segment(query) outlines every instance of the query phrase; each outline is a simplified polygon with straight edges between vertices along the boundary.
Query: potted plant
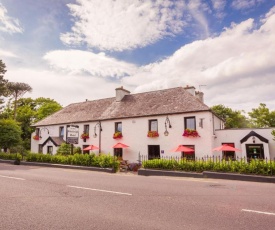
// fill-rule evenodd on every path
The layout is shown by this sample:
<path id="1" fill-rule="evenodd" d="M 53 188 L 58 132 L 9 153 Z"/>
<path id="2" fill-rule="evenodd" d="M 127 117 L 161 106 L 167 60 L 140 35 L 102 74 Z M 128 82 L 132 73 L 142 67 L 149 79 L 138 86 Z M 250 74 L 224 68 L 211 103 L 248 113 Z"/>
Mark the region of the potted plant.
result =
<path id="1" fill-rule="evenodd" d="M 159 137 L 159 133 L 156 131 L 148 131 L 147 137 Z"/>
<path id="2" fill-rule="evenodd" d="M 118 139 L 123 137 L 122 132 L 118 131 L 113 134 L 113 139 Z"/>
<path id="3" fill-rule="evenodd" d="M 183 135 L 181 136 L 188 137 L 200 137 L 200 136 L 196 130 L 192 129 L 185 129 Z"/>
<path id="4" fill-rule="evenodd" d="M 88 133 L 84 133 L 81 135 L 81 139 L 85 140 L 88 139 L 89 139 L 89 134 Z"/>
<path id="5" fill-rule="evenodd" d="M 39 140 L 40 139 L 39 135 L 34 135 L 36 136 L 33 136 L 34 141 L 35 140 Z"/>

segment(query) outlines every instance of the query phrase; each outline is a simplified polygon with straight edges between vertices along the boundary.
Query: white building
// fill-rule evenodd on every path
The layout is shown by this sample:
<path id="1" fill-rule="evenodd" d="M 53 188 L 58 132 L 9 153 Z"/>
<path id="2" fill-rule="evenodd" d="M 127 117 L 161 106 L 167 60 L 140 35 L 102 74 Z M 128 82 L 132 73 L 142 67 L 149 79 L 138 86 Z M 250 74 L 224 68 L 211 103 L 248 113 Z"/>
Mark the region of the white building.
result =
<path id="1" fill-rule="evenodd" d="M 275 147 L 273 139 L 272 141 L 271 129 L 224 129 L 224 121 L 214 114 L 208 106 L 203 103 L 203 93 L 195 91 L 195 87 L 182 87 L 136 94 L 131 94 L 122 87 L 116 89 L 116 97 L 78 103 L 72 104 L 66 107 L 54 114 L 35 124 L 36 130 L 32 137 L 31 152 L 38 152 L 55 154 L 60 144 L 66 141 L 78 146 L 82 149 L 90 145 L 98 146 L 100 150 L 94 150 L 95 154 L 97 152 L 115 154 L 130 162 L 134 162 L 138 160 L 139 153 L 150 158 L 165 156 L 174 156 L 181 157 L 183 156 L 200 158 L 208 156 L 233 156 L 235 152 L 217 152 L 213 153 L 212 149 L 222 144 L 228 144 L 241 149 L 243 152 L 236 152 L 235 157 L 260 157 L 270 159 L 275 157 Z M 194 149 L 194 153 L 174 152 L 171 150 L 181 145 Z M 199 136 L 195 137 L 183 135 L 185 129 L 191 129 L 196 131 Z M 122 149 L 113 149 L 112 146 L 119 142 L 130 146 Z M 113 139 L 114 133 L 119 131 L 122 133 L 122 137 L 117 139 Z M 89 139 L 82 139 L 81 136 L 84 132 L 89 135 Z M 148 137 L 149 131 L 153 131 L 149 136 L 157 133 L 158 137 Z"/>

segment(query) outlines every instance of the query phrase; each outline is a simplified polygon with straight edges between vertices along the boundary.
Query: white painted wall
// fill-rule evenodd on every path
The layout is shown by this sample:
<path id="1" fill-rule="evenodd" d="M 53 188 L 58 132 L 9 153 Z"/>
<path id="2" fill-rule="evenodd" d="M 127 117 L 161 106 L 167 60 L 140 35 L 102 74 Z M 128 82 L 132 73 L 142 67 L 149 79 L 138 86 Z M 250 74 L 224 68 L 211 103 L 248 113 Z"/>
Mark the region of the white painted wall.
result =
<path id="1" fill-rule="evenodd" d="M 180 145 L 195 145 L 195 153 L 198 158 L 209 156 L 218 156 L 222 157 L 222 152 L 212 152 L 212 149 L 219 146 L 223 143 L 234 143 L 236 148 L 242 149 L 242 152 L 236 152 L 236 156 L 240 158 L 246 156 L 246 151 L 245 144 L 253 142 L 250 137 L 246 143 L 241 144 L 240 140 L 253 130 L 255 132 L 269 140 L 269 144 L 263 143 L 264 147 L 265 157 L 275 159 L 275 142 L 271 133 L 272 129 L 235 129 L 219 130 L 224 123 L 210 112 L 199 112 L 197 113 L 192 113 L 168 115 L 172 126 L 171 130 L 167 125 L 169 136 L 164 136 L 166 116 L 162 116 L 135 118 L 116 120 L 102 121 L 101 124 L 103 130 L 101 134 L 101 152 L 107 154 L 114 154 L 112 146 L 119 142 L 126 144 L 131 147 L 123 149 L 123 159 L 135 162 L 138 160 L 138 154 L 144 155 L 148 155 L 148 145 L 160 145 L 160 150 L 165 152 L 160 156 L 169 156 L 180 157 L 182 153 L 170 151 Z M 85 142 L 79 138 L 79 145 L 74 145 L 83 148 L 83 145 L 94 145 L 99 147 L 99 127 L 96 126 L 97 139 L 93 137 L 94 131 L 94 127 L 98 122 L 83 123 L 78 123 L 79 127 L 79 136 L 83 133 L 84 125 L 89 125 L 89 134 L 90 138 Z M 65 126 L 65 134 L 64 138 L 66 141 L 66 125 L 46 126 L 49 131 L 49 135 L 45 129 L 41 131 L 42 140 L 37 141 L 32 138 L 31 147 L 31 152 L 38 152 L 38 144 L 44 143 L 48 136 L 58 136 L 60 126 Z M 201 137 L 195 138 L 182 136 L 184 129 L 184 117 L 189 117 L 196 116 L 196 129 Z M 148 128 L 148 122 L 152 119 L 158 119 L 158 127 L 159 137 L 151 138 L 147 138 Z M 113 139 L 113 135 L 115 130 L 115 122 L 122 122 L 122 130 L 123 138 L 119 139 Z M 57 148 L 51 143 L 47 143 L 43 149 L 43 153 L 46 154 L 48 145 L 53 145 L 55 154 Z M 199 127 L 200 119 L 203 119 L 203 127 Z M 256 144 L 261 142 L 257 137 Z M 92 152 L 98 154 L 98 149 Z"/>
<path id="2" fill-rule="evenodd" d="M 269 143 L 265 143 L 256 137 L 255 142 L 259 144 L 263 144 L 264 148 L 265 158 L 270 159 L 274 159 L 275 157 L 275 142 L 273 139 L 273 135 L 272 137 L 271 132 L 274 128 L 263 128 L 261 129 L 232 129 L 216 130 L 216 135 L 217 137 L 214 142 L 215 146 L 215 147 L 219 146 L 223 143 L 227 142 L 228 143 L 234 143 L 236 148 L 238 148 L 242 150 L 242 152 L 236 152 L 236 157 L 246 157 L 246 149 L 245 144 L 253 144 L 253 141 L 251 137 L 245 142 L 241 144 L 240 141 L 243 138 L 252 131 L 256 132 L 257 133 L 265 138 L 269 140 Z M 220 156 L 222 156 L 222 152 L 218 152 L 214 154 Z"/>
<path id="3" fill-rule="evenodd" d="M 215 127 L 220 127 L 220 121 L 209 112 L 200 112 L 196 113 L 191 113 L 172 115 L 168 115 L 172 128 L 167 127 L 169 134 L 168 136 L 164 136 L 166 116 L 162 116 L 135 118 L 116 120 L 102 121 L 101 124 L 102 128 L 101 137 L 101 152 L 106 154 L 110 153 L 113 156 L 113 150 L 112 146 L 119 142 L 126 144 L 131 147 L 123 149 L 123 159 L 128 160 L 135 163 L 138 159 L 138 154 L 144 155 L 148 155 L 148 145 L 160 145 L 160 150 L 165 152 L 161 156 L 174 156 L 181 157 L 181 152 L 172 152 L 171 150 L 175 148 L 179 145 L 195 145 L 195 149 L 196 157 L 200 158 L 212 154 L 211 150 L 213 147 L 213 119 L 215 119 Z M 89 123 L 85 122 L 86 123 L 78 123 L 79 127 L 79 136 L 83 133 L 84 125 L 89 125 L 90 130 L 89 134 L 90 138 L 86 140 L 86 142 L 79 138 L 79 145 L 74 145 L 83 148 L 83 145 L 90 145 L 92 144 L 99 147 L 99 128 L 97 125 L 96 128 L 97 137 L 93 138 L 94 128 L 97 122 L 93 122 Z M 189 117 L 194 115 L 196 118 L 196 129 L 201 137 L 193 138 L 195 137 L 183 137 L 182 135 L 184 131 L 184 117 Z M 38 144 L 44 143 L 48 136 L 58 136 L 59 134 L 59 127 L 63 125 L 56 125 L 54 126 L 48 126 L 49 131 L 49 135 L 43 129 L 41 132 L 42 139 L 38 141 L 32 139 L 31 148 L 32 152 L 38 152 Z M 158 119 L 158 127 L 159 137 L 152 138 L 147 137 L 149 122 L 152 119 Z M 113 135 L 115 130 L 115 122 L 122 122 L 122 130 L 123 138 L 119 139 L 113 139 Z M 46 153 L 48 144 L 46 144 L 43 149 L 43 153 Z M 200 119 L 203 119 L 203 127 L 199 127 Z M 96 150 L 93 152 L 97 153 L 100 151 Z M 67 139 L 65 135 L 63 139 Z"/>

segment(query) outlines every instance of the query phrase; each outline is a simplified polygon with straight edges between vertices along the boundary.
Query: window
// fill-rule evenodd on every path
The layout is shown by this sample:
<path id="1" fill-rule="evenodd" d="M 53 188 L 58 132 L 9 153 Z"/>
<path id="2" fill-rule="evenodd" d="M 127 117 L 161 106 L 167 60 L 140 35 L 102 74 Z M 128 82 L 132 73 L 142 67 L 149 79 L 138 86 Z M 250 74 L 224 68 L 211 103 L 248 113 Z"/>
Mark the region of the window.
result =
<path id="1" fill-rule="evenodd" d="M 204 118 L 200 118 L 199 127 L 203 128 L 203 122 Z"/>
<path id="2" fill-rule="evenodd" d="M 115 132 L 122 132 L 122 122 L 115 122 Z"/>
<path id="3" fill-rule="evenodd" d="M 53 154 L 53 146 L 48 146 L 47 149 L 47 153 L 51 155 Z"/>
<path id="4" fill-rule="evenodd" d="M 114 151 L 114 155 L 119 159 L 117 160 L 122 160 L 123 158 L 123 152 L 122 148 L 115 148 Z"/>
<path id="5" fill-rule="evenodd" d="M 60 126 L 59 129 L 59 137 L 64 138 L 64 126 Z"/>
<path id="6" fill-rule="evenodd" d="M 194 150 L 194 152 L 181 152 L 181 157 L 184 158 L 188 159 L 189 160 L 195 160 L 195 146 L 193 145 L 182 145 L 189 148 L 190 148 Z"/>
<path id="7" fill-rule="evenodd" d="M 158 129 L 158 124 L 157 120 L 149 120 L 149 131 L 156 131 L 157 133 Z"/>
<path id="8" fill-rule="evenodd" d="M 39 136 L 40 129 L 38 128 L 36 128 L 35 131 L 35 136 Z"/>
<path id="9" fill-rule="evenodd" d="M 81 135 L 87 134 L 85 135 L 89 137 L 89 125 L 84 125 L 83 134 Z M 87 138 L 82 138 L 84 143 L 85 141 L 86 143 Z"/>
<path id="10" fill-rule="evenodd" d="M 83 150 L 83 154 L 89 154 L 89 150 Z M 89 147 L 89 145 L 83 145 L 83 149 L 86 149 L 84 148 Z"/>
<path id="11" fill-rule="evenodd" d="M 195 117 L 185 117 L 184 120 L 184 125 L 185 129 L 189 129 L 196 130 L 196 122 Z"/>
<path id="12" fill-rule="evenodd" d="M 84 125 L 84 129 L 83 132 L 87 134 L 89 134 L 89 125 Z"/>
<path id="13" fill-rule="evenodd" d="M 148 160 L 155 159 L 160 159 L 160 146 L 158 145 L 148 145 Z"/>
<path id="14" fill-rule="evenodd" d="M 223 151 L 223 157 L 225 160 L 234 159 L 235 159 L 235 152 L 233 151 Z M 227 145 L 235 148 L 235 144 L 233 143 L 222 143 L 222 145 Z"/>

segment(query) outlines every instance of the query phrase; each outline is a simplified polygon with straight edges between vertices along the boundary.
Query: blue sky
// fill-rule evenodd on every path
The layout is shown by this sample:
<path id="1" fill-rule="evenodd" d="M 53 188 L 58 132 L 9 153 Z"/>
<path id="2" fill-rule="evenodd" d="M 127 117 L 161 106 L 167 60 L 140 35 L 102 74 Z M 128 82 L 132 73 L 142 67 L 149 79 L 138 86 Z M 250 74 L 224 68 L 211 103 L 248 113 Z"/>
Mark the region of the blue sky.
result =
<path id="1" fill-rule="evenodd" d="M 6 65 L 8 70 L 4 77 L 11 81 L 25 82 L 32 86 L 33 92 L 24 96 L 53 98 L 64 106 L 71 103 L 115 96 L 115 88 L 122 86 L 134 93 L 191 85 L 205 93 L 205 103 L 210 106 L 218 104 L 223 104 L 234 109 L 250 111 L 261 103 L 266 103 L 270 109 L 275 110 L 274 86 L 275 82 L 275 13 L 275 0 L 176 0 L 38 0 L 0 0 L 0 58 Z"/>

